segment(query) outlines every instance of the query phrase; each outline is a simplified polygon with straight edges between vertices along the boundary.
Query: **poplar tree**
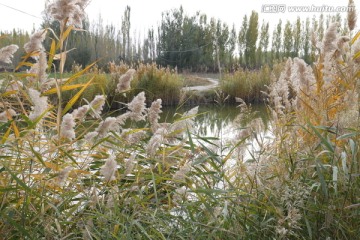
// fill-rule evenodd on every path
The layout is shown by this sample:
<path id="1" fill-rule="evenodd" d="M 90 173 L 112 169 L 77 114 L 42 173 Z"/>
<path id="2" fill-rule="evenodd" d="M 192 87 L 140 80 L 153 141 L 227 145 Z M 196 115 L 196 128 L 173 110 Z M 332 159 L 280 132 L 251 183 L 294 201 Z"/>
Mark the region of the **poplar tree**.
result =
<path id="1" fill-rule="evenodd" d="M 247 15 L 246 15 L 243 17 L 242 26 L 240 30 L 238 38 L 239 44 L 239 53 L 240 65 L 245 65 L 244 58 L 244 54 L 246 45 L 245 42 L 246 38 L 246 34 L 248 27 L 248 22 Z"/>
<path id="2" fill-rule="evenodd" d="M 301 51 L 302 39 L 303 39 L 302 35 L 301 22 L 300 17 L 298 17 L 293 28 L 293 52 L 292 57 L 298 57 L 301 55 Z"/>
<path id="3" fill-rule="evenodd" d="M 292 52 L 293 44 L 293 35 L 291 23 L 288 21 L 287 21 L 284 28 L 283 39 L 283 48 L 284 56 L 286 57 L 290 57 Z"/>
<path id="4" fill-rule="evenodd" d="M 258 13 L 254 11 L 252 11 L 249 22 L 249 26 L 246 33 L 246 40 L 245 55 L 246 63 L 247 67 L 252 68 L 256 67 L 256 46 L 258 35 Z"/>
<path id="5" fill-rule="evenodd" d="M 268 63 L 268 57 L 267 59 L 268 52 L 267 54 L 269 42 L 269 23 L 265 23 L 264 20 L 261 27 L 260 40 L 259 39 L 258 53 L 258 65 L 260 66 L 264 63 Z"/>
<path id="6" fill-rule="evenodd" d="M 305 23 L 305 27 L 303 27 L 303 51 L 304 55 L 303 57 L 305 61 L 309 64 L 311 60 L 310 57 L 310 24 L 310 20 L 311 19 L 307 18 Z"/>
<path id="7" fill-rule="evenodd" d="M 235 25 L 233 25 L 229 38 L 228 43 L 229 60 L 230 69 L 231 68 L 232 68 L 234 63 L 233 58 L 234 60 L 234 53 L 236 46 L 236 37 L 237 33 L 236 32 Z"/>
<path id="8" fill-rule="evenodd" d="M 131 49 L 130 36 L 130 25 L 131 27 L 130 20 L 130 13 L 131 9 L 130 6 L 126 6 L 123 17 L 122 18 L 122 24 L 121 29 L 123 37 L 123 43 L 122 58 L 125 60 L 129 60 L 130 58 Z"/>
<path id="9" fill-rule="evenodd" d="M 272 54 L 273 58 L 272 60 L 276 59 L 276 60 L 280 59 L 281 56 L 281 52 L 280 52 L 282 44 L 282 22 L 280 18 L 279 22 L 273 32 L 272 45 Z"/>

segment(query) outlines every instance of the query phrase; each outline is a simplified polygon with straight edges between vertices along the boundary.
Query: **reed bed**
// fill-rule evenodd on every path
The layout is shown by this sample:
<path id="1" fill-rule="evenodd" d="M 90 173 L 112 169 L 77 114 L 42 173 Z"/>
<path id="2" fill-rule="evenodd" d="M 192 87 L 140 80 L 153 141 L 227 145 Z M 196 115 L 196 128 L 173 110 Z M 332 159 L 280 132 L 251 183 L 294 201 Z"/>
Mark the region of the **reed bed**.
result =
<path id="1" fill-rule="evenodd" d="M 264 66 L 260 69 L 255 71 L 251 70 L 246 70 L 240 69 L 232 73 L 225 74 L 221 81 L 220 86 L 222 91 L 231 97 L 233 103 L 236 97 L 244 99 L 247 103 L 255 103 L 264 102 L 264 95 L 261 93 L 267 90 L 266 87 L 270 84 L 271 80 L 271 71 L 268 66 Z"/>
<path id="2" fill-rule="evenodd" d="M 0 110 L 0 237 L 6 239 L 355 239 L 359 236 L 360 214 L 360 153 L 359 149 L 360 135 L 359 117 L 360 33 L 352 34 L 353 38 L 339 35 L 337 23 L 332 24 L 326 33 L 318 51 L 318 61 L 310 67 L 301 59 L 288 59 L 279 78 L 271 81 L 266 92 L 266 99 L 271 120 L 267 129 L 260 119 L 252 119 L 251 107 L 238 97 L 239 113 L 233 129 L 234 138 L 226 141 L 220 137 L 205 137 L 194 131 L 194 117 L 198 115 L 196 107 L 182 114 L 176 114 L 173 122 L 160 122 L 162 99 L 152 99 L 149 81 L 165 71 L 165 79 L 172 77 L 170 72 L 146 65 L 139 69 L 114 70 L 114 90 L 118 96 L 132 93 L 132 81 L 140 81 L 144 88 L 122 104 L 122 111 L 115 115 L 102 114 L 109 100 L 102 94 L 85 98 L 82 94 L 96 84 L 96 78 L 90 77 L 86 83 L 75 83 L 93 64 L 64 78 L 62 67 L 66 58 L 66 39 L 74 27 L 80 27 L 86 1 L 58 1 L 50 3 L 47 11 L 61 26 L 60 35 L 55 37 L 51 49 L 45 50 L 41 42 L 53 32 L 44 29 L 34 34 L 25 46 L 27 53 L 20 66 L 30 66 L 30 70 L 22 76 L 13 75 L 1 83 Z M 0 48 L 0 61 L 9 62 L 17 47 Z M 50 78 L 48 73 L 55 54 L 59 54 L 60 67 L 54 78 Z M 67 91 L 77 91 L 68 101 L 63 98 Z M 218 103 L 221 105 L 227 97 L 219 93 Z"/>

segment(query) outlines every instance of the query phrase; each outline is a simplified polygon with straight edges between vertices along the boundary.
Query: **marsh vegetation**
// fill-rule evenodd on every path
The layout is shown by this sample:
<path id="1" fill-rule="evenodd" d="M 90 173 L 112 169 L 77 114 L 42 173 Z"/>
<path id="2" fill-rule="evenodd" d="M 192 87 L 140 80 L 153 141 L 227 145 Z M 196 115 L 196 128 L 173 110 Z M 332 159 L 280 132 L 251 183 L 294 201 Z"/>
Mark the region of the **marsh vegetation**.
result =
<path id="1" fill-rule="evenodd" d="M 59 26 L 59 32 L 44 29 L 32 34 L 24 47 L 25 54 L 16 68 L 28 67 L 26 72 L 8 74 L 0 83 L 0 235 L 3 239 L 356 239 L 360 232 L 360 114 L 360 33 L 355 30 L 356 13 L 349 12 L 346 36 L 336 22 L 330 23 L 321 41 L 314 42 L 314 61 L 312 65 L 297 57 L 289 58 L 282 64 L 263 68 L 256 72 L 240 69 L 223 77 L 221 84 L 222 89 L 215 92 L 216 111 L 213 121 L 203 118 L 205 114 L 197 105 L 167 113 L 162 108 L 163 102 L 183 105 L 186 98 L 181 97 L 182 79 L 175 69 L 148 63 L 133 65 L 108 63 L 108 73 L 103 75 L 95 62 L 65 74 L 68 53 L 66 44 L 75 29 L 83 26 L 85 1 L 69 1 L 57 0 L 48 5 L 47 12 Z M 15 44 L 0 48 L 0 61 L 9 64 L 19 47 Z M 258 116 L 251 103 L 260 98 L 264 99 L 267 117 Z M 216 115 L 229 107 L 237 110 L 225 118 Z M 225 105 L 230 97 L 236 101 L 236 105 Z M 250 58 L 248 64 L 256 64 L 256 58 Z M 199 118 L 206 124 L 197 128 Z M 49 48 L 43 46 L 44 41 L 50 41 Z M 224 132 L 230 132 L 231 138 L 226 138 Z M 217 133 L 208 130 L 213 126 Z"/>

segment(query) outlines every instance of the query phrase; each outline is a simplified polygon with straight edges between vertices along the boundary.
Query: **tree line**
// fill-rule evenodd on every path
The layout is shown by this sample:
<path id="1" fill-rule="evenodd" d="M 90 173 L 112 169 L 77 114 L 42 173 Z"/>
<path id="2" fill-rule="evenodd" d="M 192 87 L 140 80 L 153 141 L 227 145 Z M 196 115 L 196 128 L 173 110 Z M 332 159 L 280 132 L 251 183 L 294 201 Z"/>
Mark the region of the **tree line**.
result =
<path id="1" fill-rule="evenodd" d="M 101 67 L 106 67 L 109 61 L 124 62 L 130 64 L 155 62 L 162 66 L 169 66 L 181 70 L 201 72 L 216 72 L 222 69 L 229 71 L 240 68 L 257 69 L 266 64 L 270 66 L 286 57 L 301 57 L 308 63 L 312 63 L 317 50 L 316 42 L 321 41 L 325 30 L 332 21 L 344 22 L 342 29 L 344 35 L 348 30 L 345 19 L 341 18 L 340 14 L 314 17 L 303 19 L 299 18 L 294 22 L 280 20 L 272 29 L 267 21 L 259 22 L 259 15 L 255 10 L 249 15 L 242 16 L 240 29 L 236 29 L 234 25 L 230 26 L 219 19 L 211 18 L 199 12 L 191 16 L 186 14 L 183 8 L 173 9 L 162 13 L 162 19 L 159 26 L 150 28 L 146 34 L 141 35 L 131 28 L 131 8 L 127 5 L 122 16 L 121 25 L 105 24 L 100 14 L 96 21 L 85 20 L 83 24 L 85 31 L 77 31 L 68 38 L 67 49 L 77 49 L 68 54 L 68 60 L 65 69 L 70 71 L 74 63 L 83 67 L 95 61 Z M 19 30 L 14 30 L 10 32 L 0 32 L 3 37 L 0 41 L 0 47 L 12 43 L 22 46 L 29 38 L 29 33 Z M 55 33 L 59 31 L 59 27 L 48 16 L 44 16 L 42 28 L 51 27 Z M 19 51 L 15 56 L 14 64 L 18 63 L 23 52 Z M 44 44 L 50 48 L 50 40 Z"/>

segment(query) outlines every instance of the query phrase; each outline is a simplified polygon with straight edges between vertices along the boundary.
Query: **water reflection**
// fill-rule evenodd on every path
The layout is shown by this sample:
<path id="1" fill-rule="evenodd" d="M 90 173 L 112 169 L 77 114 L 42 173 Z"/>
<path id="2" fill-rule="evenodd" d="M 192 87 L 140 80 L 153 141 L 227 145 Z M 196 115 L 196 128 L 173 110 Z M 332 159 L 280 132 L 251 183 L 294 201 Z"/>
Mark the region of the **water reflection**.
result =
<path id="1" fill-rule="evenodd" d="M 234 134 L 234 129 L 240 129 L 248 123 L 246 122 L 240 123 L 234 119 L 240 114 L 240 109 L 235 105 L 226 105 L 222 106 L 214 105 L 200 105 L 199 108 L 199 114 L 195 120 L 194 132 L 200 136 L 204 137 L 208 137 L 231 138 Z M 178 117 L 175 113 L 182 113 L 190 109 L 192 107 L 186 107 L 179 109 L 172 107 L 164 107 L 163 112 L 161 116 L 160 122 L 171 122 Z M 255 118 L 261 118 L 266 127 L 268 123 L 268 116 L 265 105 L 251 105 L 252 112 L 251 116 L 247 121 L 251 121 Z"/>

